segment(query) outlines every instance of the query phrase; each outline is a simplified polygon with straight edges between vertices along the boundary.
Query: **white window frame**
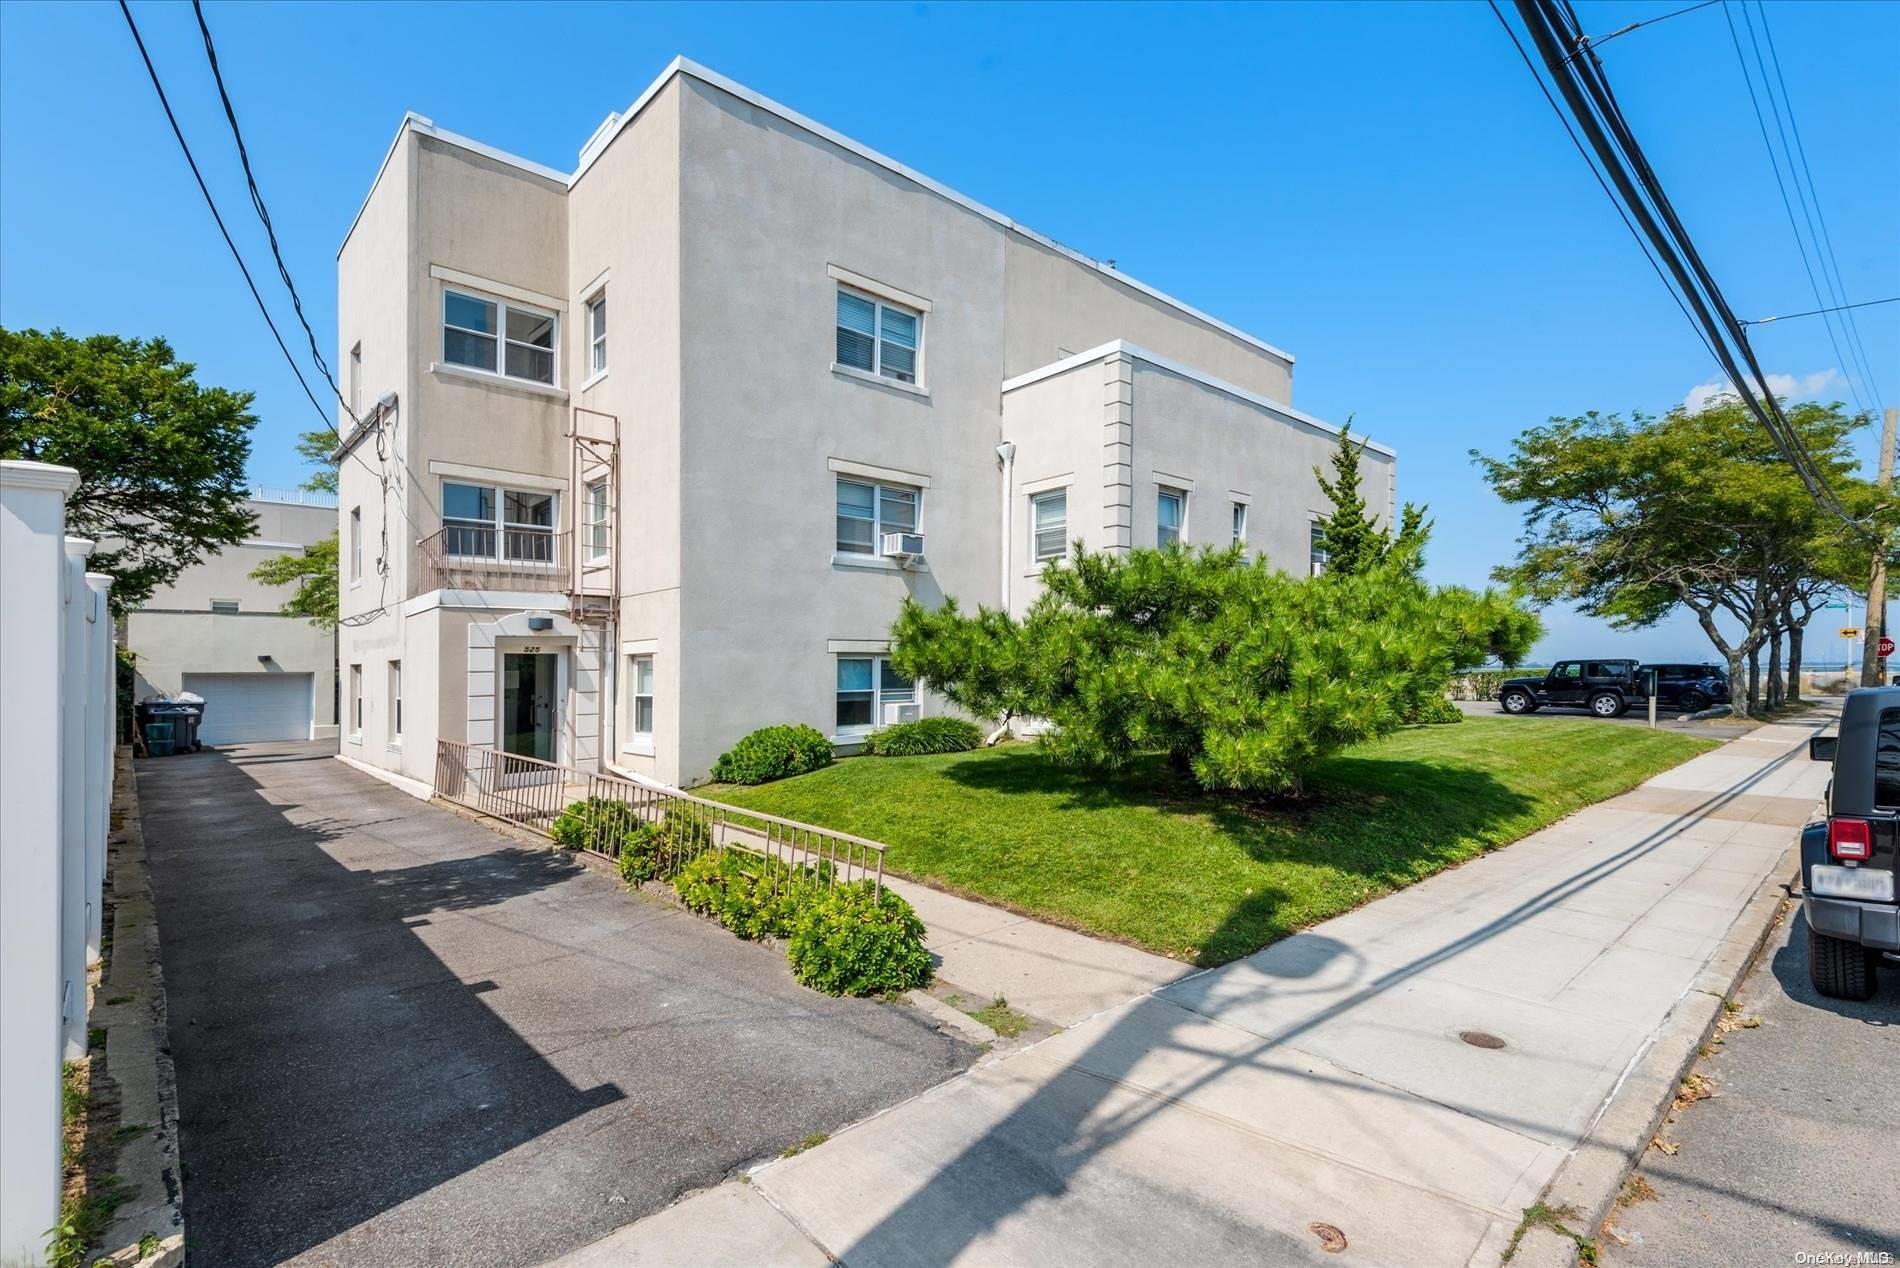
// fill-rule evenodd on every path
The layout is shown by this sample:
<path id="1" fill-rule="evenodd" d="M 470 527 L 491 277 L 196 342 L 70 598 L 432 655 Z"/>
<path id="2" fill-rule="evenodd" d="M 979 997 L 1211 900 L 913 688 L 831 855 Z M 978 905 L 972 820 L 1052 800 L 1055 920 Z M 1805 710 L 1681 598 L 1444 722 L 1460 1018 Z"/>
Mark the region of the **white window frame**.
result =
<path id="1" fill-rule="evenodd" d="M 650 752 L 653 740 L 655 716 L 655 653 L 637 653 L 629 656 L 629 736 L 636 748 L 643 744 Z M 647 710 L 646 726 L 642 729 L 640 714 L 643 700 Z M 640 691 L 643 663 L 646 676 L 646 691 Z"/>
<path id="2" fill-rule="evenodd" d="M 561 371 L 562 321 L 560 311 L 484 292 L 472 287 L 444 284 L 440 312 L 442 362 L 457 371 L 554 389 L 562 388 Z M 448 334 L 451 330 L 495 341 L 496 365 L 490 368 L 452 359 L 448 353 Z M 479 303 L 495 305 L 496 329 L 492 333 L 455 325 L 448 320 L 448 299 L 452 295 Z M 546 349 L 508 337 L 508 317 L 511 310 L 548 319 L 552 324 L 551 347 Z M 510 343 L 539 352 L 550 352 L 550 378 L 546 380 L 507 373 L 507 348 Z"/>
<path id="3" fill-rule="evenodd" d="M 1041 564 L 1053 559 L 1058 560 L 1065 558 L 1068 552 L 1067 503 L 1068 485 L 1039 491 L 1028 495 L 1029 505 L 1028 523 L 1030 556 L 1034 563 Z M 1045 552 L 1039 541 L 1042 531 L 1038 527 L 1038 511 L 1040 503 L 1060 497 L 1063 502 L 1060 537 L 1056 549 L 1052 552 Z"/>
<path id="4" fill-rule="evenodd" d="M 228 615 L 241 613 L 241 600 L 213 598 L 209 600 L 209 610 L 214 614 Z"/>
<path id="5" fill-rule="evenodd" d="M 1190 495 L 1188 490 L 1172 485 L 1158 484 L 1156 495 L 1156 547 L 1161 548 L 1170 544 L 1186 543 L 1188 534 L 1188 510 Z M 1179 507 L 1179 514 L 1173 543 L 1164 541 L 1162 537 L 1164 526 L 1161 521 L 1161 505 L 1169 498 L 1177 499 Z"/>
<path id="6" fill-rule="evenodd" d="M 497 483 L 458 477 L 442 477 L 439 483 L 440 505 L 447 506 L 446 487 L 451 484 L 486 490 L 491 494 L 492 519 L 485 521 L 470 517 L 443 515 L 443 530 L 457 527 L 492 534 L 494 549 L 488 553 L 459 551 L 449 552 L 449 557 L 464 560 L 491 560 L 512 565 L 543 566 L 552 569 L 559 566 L 560 492 L 552 489 L 512 487 Z M 550 498 L 550 525 L 544 526 L 516 522 L 505 519 L 508 494 Z M 508 552 L 507 536 L 511 531 L 549 538 L 546 559 L 510 556 Z"/>
<path id="7" fill-rule="evenodd" d="M 1236 500 L 1231 503 L 1232 529 L 1232 544 L 1243 546 L 1248 543 L 1248 521 L 1251 509 L 1247 502 Z"/>
<path id="8" fill-rule="evenodd" d="M 588 482 L 584 489 L 582 509 L 585 530 L 584 557 L 587 562 L 596 562 L 609 556 L 612 545 L 610 533 L 611 488 L 606 478 Z"/>
<path id="9" fill-rule="evenodd" d="M 918 703 L 919 684 L 913 679 L 907 697 L 901 691 L 887 697 L 883 682 L 884 671 L 890 660 L 888 655 L 862 652 L 838 653 L 833 656 L 833 734 L 840 737 L 859 737 L 881 728 L 885 703 Z M 837 722 L 837 703 L 843 692 L 836 686 L 838 665 L 846 661 L 868 661 L 871 665 L 871 722 L 867 725 L 844 725 Z M 863 695 L 861 691 L 851 695 Z"/>
<path id="10" fill-rule="evenodd" d="M 853 558 L 880 558 L 882 535 L 887 532 L 924 533 L 924 489 L 918 486 L 844 473 L 834 473 L 834 555 Z M 847 548 L 838 538 L 837 521 L 846 517 L 835 508 L 839 505 L 837 494 L 839 487 L 847 483 L 872 489 L 872 540 L 868 551 Z M 912 500 L 914 524 L 910 526 L 887 524 L 883 515 L 886 492 L 897 495 L 908 495 Z"/>
<path id="11" fill-rule="evenodd" d="M 833 370 L 914 391 L 923 391 L 925 382 L 925 333 L 927 310 L 896 302 L 861 287 L 839 281 L 837 294 L 847 294 L 873 305 L 872 324 L 872 365 L 869 369 L 844 363 L 837 359 L 836 335 L 839 328 L 834 295 Z M 915 346 L 912 350 L 913 372 L 908 380 L 886 371 L 884 363 L 884 315 L 887 310 L 911 317 L 915 323 Z"/>
<path id="12" fill-rule="evenodd" d="M 362 736 L 364 709 L 362 676 L 362 664 L 353 662 L 350 666 L 349 680 L 351 691 L 349 740 L 361 744 Z"/>
<path id="13" fill-rule="evenodd" d="M 360 584 L 363 575 L 362 536 L 362 509 L 359 505 L 351 509 L 349 517 L 350 539 L 350 582 L 352 586 Z"/>
<path id="14" fill-rule="evenodd" d="M 402 736 L 403 706 L 402 683 L 402 660 L 399 658 L 388 661 L 388 672 L 390 711 L 390 731 L 387 742 L 389 747 L 396 748 L 401 746 Z"/>
<path id="15" fill-rule="evenodd" d="M 1320 540 L 1323 533 L 1323 521 L 1317 516 L 1309 520 L 1309 576 L 1317 577 L 1324 574 L 1329 557 Z"/>
<path id="16" fill-rule="evenodd" d="M 609 368 L 606 323 L 606 288 L 603 287 L 587 300 L 585 306 L 588 337 L 588 370 L 587 381 L 591 382 L 606 374 Z"/>

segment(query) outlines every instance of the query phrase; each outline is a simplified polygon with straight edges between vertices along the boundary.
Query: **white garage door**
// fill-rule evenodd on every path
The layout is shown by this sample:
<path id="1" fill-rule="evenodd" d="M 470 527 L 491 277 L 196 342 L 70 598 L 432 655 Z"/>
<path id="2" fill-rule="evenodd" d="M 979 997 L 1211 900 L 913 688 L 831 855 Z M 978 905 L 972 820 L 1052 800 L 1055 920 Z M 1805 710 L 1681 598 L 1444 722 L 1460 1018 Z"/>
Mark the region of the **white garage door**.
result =
<path id="1" fill-rule="evenodd" d="M 311 733 L 312 675 L 280 673 L 217 674 L 186 674 L 182 678 L 183 689 L 203 696 L 207 703 L 198 738 L 202 744 L 226 744 L 265 740 L 308 740 Z"/>

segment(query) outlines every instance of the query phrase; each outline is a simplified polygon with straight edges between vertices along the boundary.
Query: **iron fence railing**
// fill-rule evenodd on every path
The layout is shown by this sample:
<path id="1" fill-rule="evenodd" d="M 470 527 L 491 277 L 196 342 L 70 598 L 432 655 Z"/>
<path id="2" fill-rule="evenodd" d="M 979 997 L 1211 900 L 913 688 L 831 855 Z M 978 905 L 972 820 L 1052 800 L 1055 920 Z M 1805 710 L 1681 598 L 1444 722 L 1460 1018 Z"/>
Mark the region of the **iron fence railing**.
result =
<path id="1" fill-rule="evenodd" d="M 616 859 L 629 832 L 639 825 L 651 825 L 658 873 L 665 876 L 709 849 L 738 850 L 783 866 L 768 869 L 772 878 L 835 884 L 866 880 L 881 894 L 885 845 L 854 835 L 709 800 L 682 791 L 449 740 L 438 740 L 434 784 L 435 796 L 552 839 L 554 823 L 569 806 L 586 803 L 572 821 L 582 834 L 580 848 Z"/>
<path id="2" fill-rule="evenodd" d="M 572 533 L 538 529 L 493 527 L 452 524 L 417 542 L 420 568 L 418 593 L 439 589 L 515 589 L 564 593 L 571 588 Z"/>

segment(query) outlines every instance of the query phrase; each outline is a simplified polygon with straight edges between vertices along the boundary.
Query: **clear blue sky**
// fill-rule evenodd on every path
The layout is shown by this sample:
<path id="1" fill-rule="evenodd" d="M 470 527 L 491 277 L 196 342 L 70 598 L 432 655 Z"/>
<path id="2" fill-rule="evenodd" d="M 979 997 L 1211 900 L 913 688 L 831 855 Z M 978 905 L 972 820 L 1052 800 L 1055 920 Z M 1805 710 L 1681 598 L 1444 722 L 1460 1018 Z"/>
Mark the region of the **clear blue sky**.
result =
<path id="1" fill-rule="evenodd" d="M 1369 432 L 1399 449 L 1401 497 L 1429 503 L 1438 524 L 1430 567 L 1439 580 L 1477 583 L 1511 554 L 1519 517 L 1490 496 L 1467 458 L 1554 414 L 1667 408 L 1718 375 L 1570 145 L 1487 7 L 1476 3 L 1049 6 L 916 5 L 212 5 L 208 15 L 265 194 L 319 337 L 333 338 L 334 254 L 404 111 L 566 171 L 604 114 L 623 107 L 681 52 L 1128 273 L 1296 353 L 1295 404 Z M 205 379 L 258 393 L 253 477 L 282 484 L 302 477 L 290 444 L 312 415 L 251 305 L 164 123 L 115 4 L 0 5 L 0 324 L 167 336 Z M 1649 26 L 1606 45 L 1603 57 L 1631 122 L 1739 314 L 1761 316 L 1815 306 L 1769 170 L 1720 5 Z M 1900 123 L 1893 83 L 1900 5 L 1775 1 L 1767 9 L 1845 283 L 1856 300 L 1900 294 Z M 134 10 L 222 208 L 277 312 L 289 317 L 246 197 L 188 7 L 135 0 Z M 1758 332 L 1763 368 L 1848 400 L 1823 322 L 1809 318 Z M 1690 623 L 1624 636 L 1554 612 L 1543 655 L 1608 651 L 1659 658 L 1708 655 Z M 1900 404 L 1900 304 L 1860 312 L 1860 329 L 1888 404 Z M 1584 24 L 1597 34 L 1678 8 L 1688 0 L 1578 0 Z"/>

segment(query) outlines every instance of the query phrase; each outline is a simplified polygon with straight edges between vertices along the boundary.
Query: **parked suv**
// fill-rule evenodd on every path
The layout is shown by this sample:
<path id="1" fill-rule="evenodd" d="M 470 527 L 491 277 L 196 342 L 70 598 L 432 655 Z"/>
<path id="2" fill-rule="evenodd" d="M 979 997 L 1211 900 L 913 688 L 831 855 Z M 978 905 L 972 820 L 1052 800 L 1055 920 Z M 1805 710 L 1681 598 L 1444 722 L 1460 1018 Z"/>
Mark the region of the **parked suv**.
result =
<path id="1" fill-rule="evenodd" d="M 1825 822 L 1806 825 L 1802 835 L 1802 886 L 1812 984 L 1822 995 L 1863 1001 L 1874 993 L 1877 967 L 1883 957 L 1900 960 L 1900 903 L 1896 903 L 1896 873 L 1900 871 L 1900 686 L 1854 690 L 1846 696 L 1838 735 L 1811 738 L 1810 757 L 1833 763 Z"/>
<path id="2" fill-rule="evenodd" d="M 1652 681 L 1659 705 L 1687 713 L 1699 712 L 1716 704 L 1727 704 L 1730 700 L 1730 688 L 1726 673 L 1719 665 L 1670 663 L 1666 664 L 1645 664 L 1638 669 L 1639 684 L 1645 693 L 1649 692 Z"/>
<path id="3" fill-rule="evenodd" d="M 1629 659 L 1559 660 L 1542 678 L 1526 677 L 1507 679 L 1498 686 L 1499 705 L 1506 713 L 1523 714 L 1542 707 L 1587 708 L 1598 717 L 1619 717 L 1642 692 L 1637 662 Z"/>

